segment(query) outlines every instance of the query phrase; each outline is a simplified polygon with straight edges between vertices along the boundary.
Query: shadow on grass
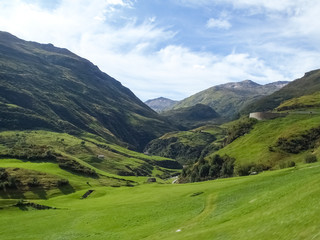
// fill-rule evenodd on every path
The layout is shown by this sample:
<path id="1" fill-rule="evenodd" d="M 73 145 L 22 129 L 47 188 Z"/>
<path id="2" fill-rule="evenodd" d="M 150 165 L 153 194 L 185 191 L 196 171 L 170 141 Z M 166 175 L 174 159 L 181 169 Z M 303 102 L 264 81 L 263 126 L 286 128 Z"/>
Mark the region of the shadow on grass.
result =
<path id="1" fill-rule="evenodd" d="M 34 193 L 36 196 L 37 194 L 39 198 L 43 199 L 47 199 L 47 194 L 44 188 L 40 186 L 36 186 L 38 187 L 34 187 L 30 188 L 30 191 Z"/>
<path id="2" fill-rule="evenodd" d="M 25 197 L 23 192 L 18 189 L 7 189 L 5 190 L 1 189 L 0 192 L 0 198 L 3 199 L 24 199 Z"/>
<path id="3" fill-rule="evenodd" d="M 69 194 L 76 192 L 75 191 L 75 190 L 70 184 L 66 184 L 68 185 L 60 186 L 58 187 L 61 192 L 66 195 Z"/>

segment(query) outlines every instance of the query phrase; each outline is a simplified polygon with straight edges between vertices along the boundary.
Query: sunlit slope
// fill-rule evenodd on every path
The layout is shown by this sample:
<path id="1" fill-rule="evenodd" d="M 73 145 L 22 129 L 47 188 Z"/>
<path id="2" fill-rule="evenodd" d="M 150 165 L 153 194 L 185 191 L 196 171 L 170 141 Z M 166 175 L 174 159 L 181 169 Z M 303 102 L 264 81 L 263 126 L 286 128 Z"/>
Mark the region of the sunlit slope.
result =
<path id="1" fill-rule="evenodd" d="M 192 184 L 174 185 L 148 184 L 130 188 L 93 188 L 94 192 L 86 199 L 79 199 L 87 190 L 79 191 L 69 195 L 35 202 L 45 205 L 56 207 L 56 210 L 35 210 L 23 211 L 16 207 L 6 207 L 1 210 L 0 227 L 3 239 L 68 239 L 229 239 L 318 239 L 320 235 L 318 225 L 320 221 L 320 208 L 318 202 L 320 195 L 320 165 L 316 163 L 288 169 L 264 173 L 254 176 L 218 180 Z"/>
<path id="2" fill-rule="evenodd" d="M 260 121 L 254 125 L 254 128 L 247 134 L 238 138 L 236 140 L 219 151 L 218 154 L 222 155 L 226 154 L 235 158 L 237 164 L 260 163 L 276 169 L 281 163 L 285 163 L 289 161 L 302 162 L 307 154 L 313 154 L 319 157 L 320 155 L 319 141 L 320 137 L 318 133 L 320 126 L 320 113 L 315 113 L 311 114 L 308 112 L 291 112 L 285 117 L 281 117 L 276 119 Z"/>
<path id="3" fill-rule="evenodd" d="M 154 156 L 149 156 L 129 150 L 120 146 L 109 144 L 101 138 L 95 135 L 89 134 L 85 134 L 81 137 L 77 137 L 64 133 L 59 133 L 44 131 L 6 131 L 0 133 L 0 158 L 8 159 L 13 158 L 37 164 L 42 163 L 52 163 L 57 165 L 61 168 L 77 174 L 83 175 L 87 177 L 95 177 L 100 174 L 117 177 L 122 176 L 152 176 L 166 178 L 178 173 L 181 167 L 175 160 Z M 0 159 L 0 168 L 2 160 Z"/>

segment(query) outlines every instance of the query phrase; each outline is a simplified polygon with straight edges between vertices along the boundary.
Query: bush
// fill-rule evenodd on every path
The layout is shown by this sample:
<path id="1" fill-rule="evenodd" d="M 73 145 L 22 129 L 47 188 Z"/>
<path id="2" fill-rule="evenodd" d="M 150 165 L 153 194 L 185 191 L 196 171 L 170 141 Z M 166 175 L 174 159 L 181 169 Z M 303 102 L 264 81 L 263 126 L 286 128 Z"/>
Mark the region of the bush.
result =
<path id="1" fill-rule="evenodd" d="M 306 155 L 305 159 L 305 163 L 312 163 L 317 162 L 317 157 L 315 155 L 309 154 L 307 155 Z"/>
<path id="2" fill-rule="evenodd" d="M 69 181 L 66 179 L 59 179 L 57 182 L 58 187 L 64 186 L 69 184 Z"/>
<path id="3" fill-rule="evenodd" d="M 271 167 L 266 166 L 262 164 L 249 163 L 247 164 L 237 165 L 235 168 L 235 174 L 239 176 L 246 176 L 252 174 L 256 174 L 265 170 L 267 170 Z"/>
<path id="4" fill-rule="evenodd" d="M 293 167 L 297 164 L 293 161 L 289 161 L 287 162 L 281 162 L 279 165 L 280 169 L 288 168 Z"/>
<path id="5" fill-rule="evenodd" d="M 37 178 L 34 177 L 31 181 L 28 182 L 28 185 L 31 187 L 35 187 L 40 186 L 40 183 Z"/>

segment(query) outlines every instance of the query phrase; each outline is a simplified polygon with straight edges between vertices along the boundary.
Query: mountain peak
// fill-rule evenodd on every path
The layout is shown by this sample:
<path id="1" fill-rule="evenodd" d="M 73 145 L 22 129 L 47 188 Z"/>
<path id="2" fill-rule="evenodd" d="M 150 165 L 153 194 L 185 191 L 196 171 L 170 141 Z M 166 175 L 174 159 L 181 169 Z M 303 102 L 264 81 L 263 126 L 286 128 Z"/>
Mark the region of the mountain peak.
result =
<path id="1" fill-rule="evenodd" d="M 261 87 L 261 85 L 251 80 L 243 80 L 245 81 L 236 82 L 232 82 L 215 86 L 214 88 L 222 89 L 226 89 L 243 90 L 250 90 L 254 88 Z"/>
<path id="2" fill-rule="evenodd" d="M 151 99 L 146 101 L 145 104 L 147 105 L 155 111 L 158 112 L 164 111 L 166 109 L 172 107 L 175 103 L 176 105 L 177 101 L 173 100 L 163 97 L 158 97 L 160 98 Z"/>

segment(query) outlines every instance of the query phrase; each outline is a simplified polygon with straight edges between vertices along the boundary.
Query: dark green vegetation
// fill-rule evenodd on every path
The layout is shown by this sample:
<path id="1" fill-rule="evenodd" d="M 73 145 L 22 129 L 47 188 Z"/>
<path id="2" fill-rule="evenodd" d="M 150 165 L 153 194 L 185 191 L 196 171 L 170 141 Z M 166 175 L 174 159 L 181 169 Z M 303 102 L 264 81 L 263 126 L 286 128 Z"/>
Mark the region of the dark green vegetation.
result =
<path id="1" fill-rule="evenodd" d="M 203 104 L 198 104 L 189 107 L 185 107 L 173 110 L 169 110 L 162 113 L 160 114 L 165 117 L 175 124 L 175 125 L 179 126 L 180 130 L 190 129 L 211 123 L 217 123 L 222 122 L 220 118 L 219 119 L 219 115 L 215 110 L 208 106 Z"/>
<path id="2" fill-rule="evenodd" d="M 303 96 L 312 94 L 320 91 L 320 70 L 315 70 L 305 74 L 302 78 L 296 80 L 291 82 L 278 91 L 277 91 L 270 95 L 262 98 L 261 99 L 246 107 L 242 112 L 245 113 L 272 110 L 277 107 L 282 103 L 287 100 Z"/>
<path id="3" fill-rule="evenodd" d="M 270 94 L 278 90 L 282 87 L 288 83 L 286 82 L 277 82 L 269 84 L 264 85 L 260 85 L 256 83 L 249 80 L 236 83 L 229 83 L 215 86 L 191 96 L 179 102 L 173 106 L 173 109 L 177 109 L 185 107 L 190 107 L 200 103 L 207 105 L 211 107 L 222 117 L 229 120 L 237 117 L 239 112 L 248 104 L 253 102 L 262 97 Z"/>
<path id="4" fill-rule="evenodd" d="M 80 134 L 85 131 L 101 136 L 111 142 L 120 144 L 124 142 L 129 144 L 131 148 L 141 150 L 151 140 L 174 128 L 137 98 L 130 90 L 124 87 L 117 81 L 101 71 L 89 61 L 79 57 L 65 49 L 57 48 L 50 44 L 45 45 L 21 40 L 5 32 L 0 32 L 0 130 L 48 129 L 52 131 L 65 132 L 72 134 Z"/>
<path id="5" fill-rule="evenodd" d="M 216 151 L 223 146 L 223 141 L 226 135 L 226 130 L 217 126 L 212 126 L 204 126 L 193 130 L 185 131 L 168 133 L 159 138 L 152 141 L 146 146 L 145 151 L 147 153 L 150 155 L 156 155 L 164 157 L 172 158 L 178 161 L 181 165 L 191 164 L 195 163 L 199 158 L 206 155 L 210 152 Z"/>
<path id="6" fill-rule="evenodd" d="M 147 105 L 155 111 L 158 112 L 166 111 L 164 110 L 171 108 L 175 103 L 176 105 L 177 101 L 162 97 L 159 97 L 159 98 L 147 100 L 145 103 Z"/>
<path id="7" fill-rule="evenodd" d="M 234 173 L 234 165 L 235 159 L 231 158 L 226 155 L 222 157 L 218 155 L 214 155 L 214 156 L 206 162 L 203 158 L 194 165 L 188 168 L 184 168 L 180 177 L 179 181 L 180 183 L 187 182 L 195 182 L 215 179 L 219 178 L 232 177 Z"/>

